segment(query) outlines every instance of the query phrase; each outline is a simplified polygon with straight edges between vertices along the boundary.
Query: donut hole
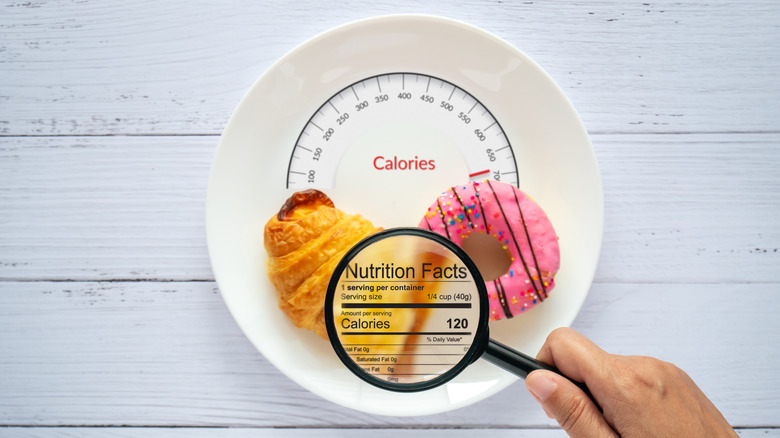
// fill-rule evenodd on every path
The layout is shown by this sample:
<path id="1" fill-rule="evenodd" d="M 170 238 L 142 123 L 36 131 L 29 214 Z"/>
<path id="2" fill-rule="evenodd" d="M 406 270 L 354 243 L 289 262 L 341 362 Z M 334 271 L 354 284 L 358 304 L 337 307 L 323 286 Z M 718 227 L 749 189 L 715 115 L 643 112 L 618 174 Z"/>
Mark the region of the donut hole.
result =
<path id="1" fill-rule="evenodd" d="M 461 246 L 474 262 L 486 282 L 494 280 L 502 276 L 507 273 L 512 263 L 511 256 L 500 241 L 495 237 L 491 235 L 483 233 L 473 233 L 463 239 Z"/>

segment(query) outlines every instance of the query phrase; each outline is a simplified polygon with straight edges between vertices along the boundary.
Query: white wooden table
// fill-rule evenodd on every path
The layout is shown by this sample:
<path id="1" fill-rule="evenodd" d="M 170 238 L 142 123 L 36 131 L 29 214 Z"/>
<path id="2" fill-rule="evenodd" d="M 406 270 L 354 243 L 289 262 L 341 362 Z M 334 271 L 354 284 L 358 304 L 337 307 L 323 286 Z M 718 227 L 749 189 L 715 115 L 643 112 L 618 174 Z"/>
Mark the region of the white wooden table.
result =
<path id="1" fill-rule="evenodd" d="M 422 12 L 463 20 L 499 35 L 532 57 L 558 82 L 579 111 L 590 134 L 602 170 L 606 220 L 602 253 L 593 287 L 574 327 L 613 353 L 654 355 L 686 369 L 743 436 L 780 436 L 780 79 L 780 5 L 777 1 L 639 2 L 450 2 L 388 1 L 350 4 L 317 2 L 87 1 L 3 0 L 0 4 L 0 436 L 164 436 L 209 437 L 304 436 L 395 437 L 399 432 L 428 437 L 512 436 L 517 437 L 563 437 L 518 382 L 498 395 L 458 411 L 425 417 L 397 418 L 364 414 L 333 405 L 297 386 L 272 366 L 247 341 L 227 311 L 214 282 L 205 246 L 204 201 L 209 168 L 221 131 L 240 98 L 261 73 L 286 52 L 313 35 L 352 20 L 388 13 Z"/>

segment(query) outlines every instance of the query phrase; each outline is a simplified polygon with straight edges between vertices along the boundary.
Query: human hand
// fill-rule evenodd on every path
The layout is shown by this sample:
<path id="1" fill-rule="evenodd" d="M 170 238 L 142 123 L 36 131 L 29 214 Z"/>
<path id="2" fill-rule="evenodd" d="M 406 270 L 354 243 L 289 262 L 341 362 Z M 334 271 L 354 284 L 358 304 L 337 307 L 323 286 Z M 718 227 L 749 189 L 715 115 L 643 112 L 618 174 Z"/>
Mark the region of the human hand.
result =
<path id="1" fill-rule="evenodd" d="M 584 392 L 567 379 L 555 373 L 543 370 L 534 371 L 526 377 L 526 387 L 541 405 L 550 418 L 556 419 L 561 427 L 573 438 L 596 437 L 737 437 L 727 421 L 687 374 L 674 365 L 650 357 L 613 355 L 607 353 L 585 337 L 572 329 L 561 328 L 550 334 L 536 358 L 553 366 L 572 379 L 585 383 L 603 411 L 603 415 Z"/>

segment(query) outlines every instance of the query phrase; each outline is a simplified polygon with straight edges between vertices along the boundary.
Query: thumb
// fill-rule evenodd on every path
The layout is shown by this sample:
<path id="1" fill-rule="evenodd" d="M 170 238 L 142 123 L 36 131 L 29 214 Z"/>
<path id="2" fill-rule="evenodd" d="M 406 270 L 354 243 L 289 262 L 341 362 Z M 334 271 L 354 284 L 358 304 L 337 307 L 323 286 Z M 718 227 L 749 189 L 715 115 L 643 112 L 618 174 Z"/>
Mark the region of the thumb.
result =
<path id="1" fill-rule="evenodd" d="M 588 437 L 614 437 L 618 436 L 608 424 L 598 409 L 583 391 L 567 379 L 555 373 L 543 370 L 537 370 L 527 375 L 525 382 L 527 388 L 548 414 L 552 416 L 567 433 L 573 438 Z"/>

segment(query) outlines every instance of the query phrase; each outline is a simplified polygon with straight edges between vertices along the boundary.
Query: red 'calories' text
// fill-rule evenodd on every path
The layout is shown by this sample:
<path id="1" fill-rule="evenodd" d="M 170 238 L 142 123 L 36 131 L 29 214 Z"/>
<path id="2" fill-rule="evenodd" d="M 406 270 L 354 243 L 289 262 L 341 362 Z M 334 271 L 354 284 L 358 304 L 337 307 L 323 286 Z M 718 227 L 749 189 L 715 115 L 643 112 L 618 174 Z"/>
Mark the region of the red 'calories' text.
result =
<path id="1" fill-rule="evenodd" d="M 418 155 L 411 159 L 400 159 L 396 156 L 386 158 L 382 155 L 374 157 L 373 164 L 374 168 L 378 170 L 435 170 L 435 160 L 431 159 L 419 159 Z"/>

